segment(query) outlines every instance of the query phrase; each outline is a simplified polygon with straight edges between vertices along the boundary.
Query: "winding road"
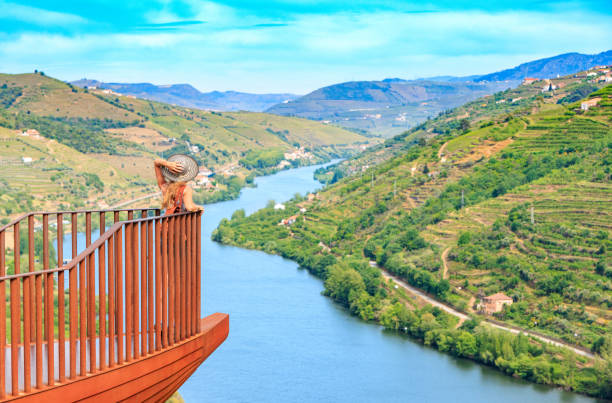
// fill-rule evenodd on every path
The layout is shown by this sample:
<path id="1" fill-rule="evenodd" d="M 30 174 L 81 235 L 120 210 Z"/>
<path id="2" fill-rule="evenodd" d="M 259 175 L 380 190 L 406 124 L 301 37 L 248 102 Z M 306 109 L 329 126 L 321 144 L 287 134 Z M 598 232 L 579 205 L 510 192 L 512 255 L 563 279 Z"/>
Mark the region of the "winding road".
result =
<path id="1" fill-rule="evenodd" d="M 450 314 L 459 318 L 462 322 L 471 318 L 468 315 L 453 308 L 439 301 L 420 290 L 414 287 L 409 285 L 404 281 L 379 267 L 382 275 L 387 280 L 392 279 L 398 285 L 408 292 L 419 297 L 428 303 L 441 309 Z M 509 326 L 502 325 L 487 319 L 482 319 L 483 322 L 490 326 L 515 334 L 526 334 L 549 344 L 570 349 L 579 355 L 593 359 L 596 358 L 595 355 L 581 348 L 556 340 L 534 332 Z"/>

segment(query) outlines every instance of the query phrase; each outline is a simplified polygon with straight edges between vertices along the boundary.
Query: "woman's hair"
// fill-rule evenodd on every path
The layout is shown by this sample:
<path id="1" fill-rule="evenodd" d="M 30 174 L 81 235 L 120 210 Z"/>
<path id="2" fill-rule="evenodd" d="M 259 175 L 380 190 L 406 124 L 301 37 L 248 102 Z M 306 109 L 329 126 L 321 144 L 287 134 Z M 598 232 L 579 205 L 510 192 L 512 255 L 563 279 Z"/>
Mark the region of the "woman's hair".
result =
<path id="1" fill-rule="evenodd" d="M 166 192 L 162 194 L 162 208 L 166 209 L 174 206 L 178 191 L 179 188 L 186 185 L 186 182 L 172 182 L 167 185 Z"/>

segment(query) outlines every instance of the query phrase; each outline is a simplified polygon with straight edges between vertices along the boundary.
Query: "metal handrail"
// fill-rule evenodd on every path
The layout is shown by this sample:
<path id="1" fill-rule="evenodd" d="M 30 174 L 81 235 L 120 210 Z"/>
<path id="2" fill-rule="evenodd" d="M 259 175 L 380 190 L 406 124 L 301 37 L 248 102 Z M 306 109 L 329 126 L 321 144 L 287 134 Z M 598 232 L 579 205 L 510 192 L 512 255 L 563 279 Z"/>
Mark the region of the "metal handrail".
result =
<path id="1" fill-rule="evenodd" d="M 129 209 L 108 209 L 86 210 L 76 210 L 54 211 L 44 211 L 30 212 L 24 215 L 19 216 L 12 221 L 0 227 L 0 233 L 8 229 L 15 224 L 19 223 L 27 218 L 31 216 L 41 215 L 48 214 L 46 215 L 69 214 L 101 213 L 129 212 L 150 211 L 160 211 L 160 208 L 133 208 Z"/>
<path id="2" fill-rule="evenodd" d="M 98 372 L 139 359 L 144 356 L 158 352 L 199 332 L 200 302 L 200 242 L 201 212 L 195 212 L 161 216 L 159 209 L 120 209 L 106 210 L 29 213 L 0 229 L 0 354 L 0 398 L 6 398 L 9 389 L 6 384 L 10 379 L 10 394 L 14 396 Z M 43 270 L 34 270 L 34 246 L 33 219 L 36 214 L 43 214 Z M 52 214 L 57 216 L 58 268 L 49 268 L 49 218 Z M 63 254 L 63 215 L 70 215 L 72 226 L 72 260 L 59 267 Z M 20 250 L 19 223 L 26 219 L 28 223 L 28 271 L 20 273 Z M 6 274 L 5 229 L 12 225 L 15 235 L 13 274 Z M 86 214 L 86 248 L 76 255 L 77 220 L 80 213 Z M 6 372 L 7 361 L 3 352 L 8 345 L 6 298 L 7 290 L 10 295 L 10 374 Z M 91 243 L 91 213 L 100 213 L 100 237 Z M 115 222 L 106 230 L 105 213 L 113 213 Z M 128 220 L 120 220 L 120 212 L 127 212 Z M 141 218 L 133 218 L 136 211 L 141 211 Z M 156 210 L 156 216 L 147 216 L 150 210 Z M 66 272 L 69 280 L 66 295 Z M 66 302 L 69 311 L 66 319 Z"/>

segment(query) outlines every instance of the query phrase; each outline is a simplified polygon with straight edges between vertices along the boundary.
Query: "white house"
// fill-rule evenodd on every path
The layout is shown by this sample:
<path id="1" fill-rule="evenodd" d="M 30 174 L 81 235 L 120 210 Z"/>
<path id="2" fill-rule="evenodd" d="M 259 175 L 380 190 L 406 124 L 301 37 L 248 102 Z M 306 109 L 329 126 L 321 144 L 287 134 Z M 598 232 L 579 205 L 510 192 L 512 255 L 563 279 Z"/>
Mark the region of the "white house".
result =
<path id="1" fill-rule="evenodd" d="M 582 102 L 581 105 L 581 109 L 584 111 L 588 111 L 589 108 L 592 107 L 596 106 L 601 99 L 602 98 L 594 98 L 587 101 Z"/>
<path id="2" fill-rule="evenodd" d="M 31 164 L 33 161 L 34 160 L 30 157 L 22 157 L 22 162 L 25 164 Z"/>
<path id="3" fill-rule="evenodd" d="M 274 209 L 277 210 L 285 210 L 285 205 L 281 203 L 277 203 L 274 205 Z"/>

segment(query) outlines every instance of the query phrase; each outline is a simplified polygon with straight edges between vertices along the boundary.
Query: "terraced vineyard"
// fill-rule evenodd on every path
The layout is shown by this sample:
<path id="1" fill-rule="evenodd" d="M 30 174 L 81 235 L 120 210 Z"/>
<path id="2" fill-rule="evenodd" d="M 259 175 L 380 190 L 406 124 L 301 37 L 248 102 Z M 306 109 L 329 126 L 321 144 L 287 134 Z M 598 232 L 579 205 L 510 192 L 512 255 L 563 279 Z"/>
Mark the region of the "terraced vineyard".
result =
<path id="1" fill-rule="evenodd" d="M 373 263 L 458 309 L 479 318 L 476 307 L 481 297 L 503 291 L 514 300 L 492 318 L 607 355 L 612 329 L 612 170 L 612 85 L 593 93 L 588 98 L 601 98 L 601 102 L 585 112 L 580 110 L 580 101 L 565 105 L 535 99 L 530 111 L 488 119 L 472 130 L 455 129 L 414 143 L 408 135 L 395 140 L 394 156 L 372 167 L 363 166 L 313 197 L 292 199 L 284 212 L 268 208 L 247 217 L 237 213 L 231 220 L 222 222 L 213 237 L 218 241 L 277 253 L 294 260 L 326 280 L 326 293 L 364 319 L 386 322 L 391 314 L 400 324 L 405 313 L 393 303 L 404 300 L 409 311 L 413 299 L 383 284 Z M 281 219 L 297 214 L 296 223 L 282 226 Z M 516 376 L 522 376 L 495 360 L 495 366 Z M 430 124 L 435 130 L 447 124 L 441 117 Z M 422 336 L 425 342 L 436 345 L 437 335 Z M 347 167 L 356 167 L 371 154 L 350 162 Z M 586 386 L 564 384 L 584 391 Z M 411 147 L 401 146 L 402 140 L 412 143 Z M 478 355 L 467 355 L 491 363 Z"/>
<path id="2" fill-rule="evenodd" d="M 302 119 L 247 112 L 223 113 L 190 109 L 96 90 L 88 91 L 40 74 L 0 74 L 0 163 L 4 168 L 0 173 L 0 183 L 3 187 L 0 212 L 5 216 L 29 209 L 53 209 L 57 208 L 107 206 L 148 195 L 156 191 L 151 162 L 156 158 L 174 153 L 190 153 L 203 165 L 219 173 L 212 189 L 198 189 L 196 196 L 198 203 L 234 197 L 257 174 L 264 174 L 288 166 L 313 163 L 344 155 L 355 154 L 362 145 L 377 141 L 336 127 Z M 239 162 L 252 150 L 277 149 L 282 152 L 292 152 L 301 147 L 311 157 L 255 169 Z M 19 135 L 28 129 L 35 129 L 39 134 Z M 24 163 L 22 157 L 33 161 Z"/>

